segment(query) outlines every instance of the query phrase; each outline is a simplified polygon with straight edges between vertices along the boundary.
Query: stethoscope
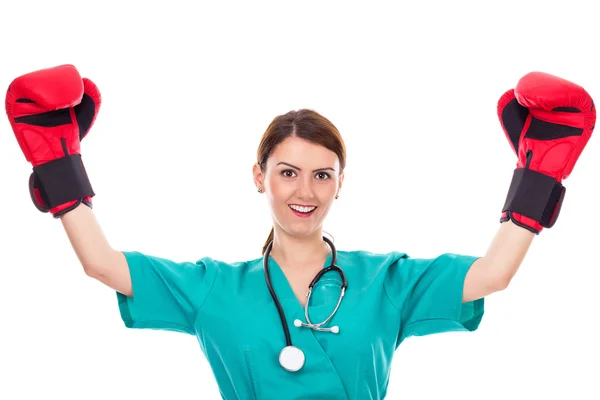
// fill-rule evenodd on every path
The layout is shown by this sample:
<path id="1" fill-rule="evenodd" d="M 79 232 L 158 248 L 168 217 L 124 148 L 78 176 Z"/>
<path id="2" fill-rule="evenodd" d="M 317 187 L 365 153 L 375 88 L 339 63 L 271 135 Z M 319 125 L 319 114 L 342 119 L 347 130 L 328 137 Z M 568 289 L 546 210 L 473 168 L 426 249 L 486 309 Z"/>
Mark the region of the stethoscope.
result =
<path id="1" fill-rule="evenodd" d="M 305 324 L 297 318 L 294 322 L 295 327 L 307 327 L 319 331 L 326 331 L 334 333 L 339 333 L 339 326 L 334 326 L 330 328 L 321 327 L 325 324 L 335 315 L 340 305 L 347 286 L 347 281 L 344 273 L 339 267 L 335 265 L 337 256 L 336 248 L 329 239 L 323 237 L 323 240 L 331 247 L 332 257 L 330 266 L 321 270 L 314 278 L 310 284 L 304 309 L 305 317 L 307 322 Z M 335 308 L 328 318 L 322 322 L 314 325 L 310 320 L 308 309 L 312 290 L 321 277 L 329 271 L 337 271 L 342 279 L 342 284 L 339 298 Z M 263 262 L 266 281 L 269 290 L 278 310 L 285 336 L 286 342 L 286 346 L 281 351 L 279 355 L 279 361 L 281 366 L 288 371 L 295 372 L 299 370 L 304 366 L 305 360 L 305 356 L 302 350 L 292 344 L 290 334 L 283 309 L 273 289 L 270 278 L 268 262 L 273 243 L 272 241 L 266 248 Z"/>

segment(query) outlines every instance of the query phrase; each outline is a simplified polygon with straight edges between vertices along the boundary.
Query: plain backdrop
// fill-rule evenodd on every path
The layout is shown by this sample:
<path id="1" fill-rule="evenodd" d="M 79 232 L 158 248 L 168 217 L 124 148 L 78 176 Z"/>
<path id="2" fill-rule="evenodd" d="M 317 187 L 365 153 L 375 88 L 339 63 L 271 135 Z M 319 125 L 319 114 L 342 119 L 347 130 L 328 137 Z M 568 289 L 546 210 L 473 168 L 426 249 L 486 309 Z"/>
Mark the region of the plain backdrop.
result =
<path id="1" fill-rule="evenodd" d="M 194 261 L 206 255 L 229 262 L 256 258 L 272 224 L 265 197 L 256 193 L 251 173 L 261 135 L 275 116 L 293 109 L 311 108 L 325 115 L 341 130 L 349 151 L 345 185 L 325 225 L 340 249 L 362 249 L 376 252 L 403 251 L 414 257 L 433 257 L 446 252 L 483 255 L 499 227 L 499 217 L 516 161 L 496 118 L 496 100 L 525 74 L 539 69 L 582 84 L 592 95 L 600 99 L 599 23 L 590 1 L 416 2 L 251 1 L 171 2 L 3 2 L 0 6 L 0 85 L 6 88 L 17 75 L 69 62 L 98 84 L 104 100 L 95 126 L 82 145 L 83 158 L 96 194 L 93 209 L 111 245 L 118 250 L 135 250 L 180 261 Z M 217 399 L 221 397 L 211 371 L 194 337 L 175 333 L 126 329 L 120 319 L 115 292 L 85 276 L 59 221 L 34 209 L 26 185 L 31 171 L 6 120 L 0 126 L 1 223 L 0 328 L 0 399 Z M 557 225 L 536 237 L 524 263 L 507 290 L 488 297 L 483 322 L 475 333 L 450 333 L 406 340 L 395 355 L 388 399 L 485 399 L 600 398 L 598 319 L 600 264 L 598 257 L 600 138 L 593 136 L 566 183 L 567 193 Z"/>

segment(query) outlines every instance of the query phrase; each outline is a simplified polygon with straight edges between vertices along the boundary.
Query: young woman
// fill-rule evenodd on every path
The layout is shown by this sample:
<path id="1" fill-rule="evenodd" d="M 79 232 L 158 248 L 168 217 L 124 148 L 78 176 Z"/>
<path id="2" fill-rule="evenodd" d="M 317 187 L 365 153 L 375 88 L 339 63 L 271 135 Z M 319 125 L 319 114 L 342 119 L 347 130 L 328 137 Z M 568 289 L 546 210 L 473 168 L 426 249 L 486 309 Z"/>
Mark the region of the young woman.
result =
<path id="1" fill-rule="evenodd" d="M 444 253 L 432 259 L 415 259 L 397 251 L 384 254 L 337 249 L 331 240 L 323 236 L 322 224 L 342 189 L 346 162 L 344 142 L 334 124 L 313 110 L 291 111 L 272 120 L 261 140 L 254 169 L 254 183 L 272 210 L 273 227 L 259 258 L 230 264 L 206 256 L 194 262 L 177 262 L 154 255 L 114 250 L 106 239 L 91 209 L 94 193 L 80 157 L 80 143 L 94 123 L 101 102 L 99 91 L 90 80 L 81 78 L 74 66 L 65 65 L 25 74 L 12 82 L 7 95 L 7 114 L 23 152 L 34 168 L 30 181 L 31 199 L 40 210 L 59 218 L 86 273 L 116 291 L 120 315 L 126 327 L 171 330 L 195 335 L 211 366 L 223 398 L 228 399 L 362 399 L 385 398 L 394 351 L 407 336 L 476 330 L 482 318 L 485 296 L 505 288 L 515 274 L 536 234 L 555 223 L 564 197 L 563 179 L 567 177 L 591 134 L 596 117 L 592 100 L 581 87 L 548 74 L 530 73 L 501 97 L 498 107 L 499 119 L 518 161 L 502 212 L 500 228 L 483 257 Z"/>

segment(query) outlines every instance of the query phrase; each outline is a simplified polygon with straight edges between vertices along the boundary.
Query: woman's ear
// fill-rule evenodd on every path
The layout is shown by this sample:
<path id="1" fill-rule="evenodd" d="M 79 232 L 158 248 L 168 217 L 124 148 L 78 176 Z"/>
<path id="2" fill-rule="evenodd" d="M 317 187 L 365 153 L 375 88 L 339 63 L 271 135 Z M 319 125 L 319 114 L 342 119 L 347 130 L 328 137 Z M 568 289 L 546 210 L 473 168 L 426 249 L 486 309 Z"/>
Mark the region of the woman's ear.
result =
<path id="1" fill-rule="evenodd" d="M 336 195 L 339 195 L 339 193 L 341 190 L 343 184 L 344 176 L 344 171 L 343 171 L 340 173 L 338 185 L 338 189 Z"/>
<path id="2" fill-rule="evenodd" d="M 255 163 L 253 167 L 253 177 L 256 188 L 260 190 L 264 190 L 263 177 L 263 175 L 259 164 Z"/>

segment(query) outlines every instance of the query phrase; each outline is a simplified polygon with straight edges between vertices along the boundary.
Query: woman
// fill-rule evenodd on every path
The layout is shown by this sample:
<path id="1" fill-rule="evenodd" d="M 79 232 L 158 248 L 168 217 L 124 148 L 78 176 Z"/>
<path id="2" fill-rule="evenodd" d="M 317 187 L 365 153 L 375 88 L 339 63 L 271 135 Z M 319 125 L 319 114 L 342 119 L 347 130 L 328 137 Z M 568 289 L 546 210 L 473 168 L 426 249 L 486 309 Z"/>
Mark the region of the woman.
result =
<path id="1" fill-rule="evenodd" d="M 127 327 L 170 330 L 195 335 L 212 368 L 224 399 L 305 398 L 350 399 L 385 398 L 393 353 L 408 336 L 477 329 L 483 315 L 485 296 L 508 287 L 536 234 L 555 223 L 565 194 L 561 181 L 568 175 L 592 132 L 596 114 L 591 99 L 581 87 L 547 74 L 528 74 L 499 100 L 498 111 L 501 124 L 519 160 L 501 217 L 501 225 L 484 257 L 447 254 L 431 259 L 412 258 L 403 253 L 376 254 L 363 251 L 338 250 L 323 234 L 322 225 L 342 188 L 346 160 L 344 143 L 336 127 L 320 113 L 305 109 L 278 116 L 269 125 L 261 141 L 253 173 L 258 193 L 265 195 L 272 211 L 273 227 L 259 258 L 232 264 L 206 257 L 194 262 L 177 262 L 138 252 L 121 252 L 109 246 L 91 209 L 94 194 L 81 160 L 79 144 L 93 125 L 101 104 L 99 91 L 90 80 L 82 79 L 74 66 L 60 66 L 27 74 L 13 81 L 7 95 L 7 114 L 25 156 L 34 166 L 31 182 L 32 201 L 40 210 L 59 218 L 86 273 L 116 291 L 121 318 Z M 311 281 L 320 272 L 325 272 L 310 291 Z"/>

